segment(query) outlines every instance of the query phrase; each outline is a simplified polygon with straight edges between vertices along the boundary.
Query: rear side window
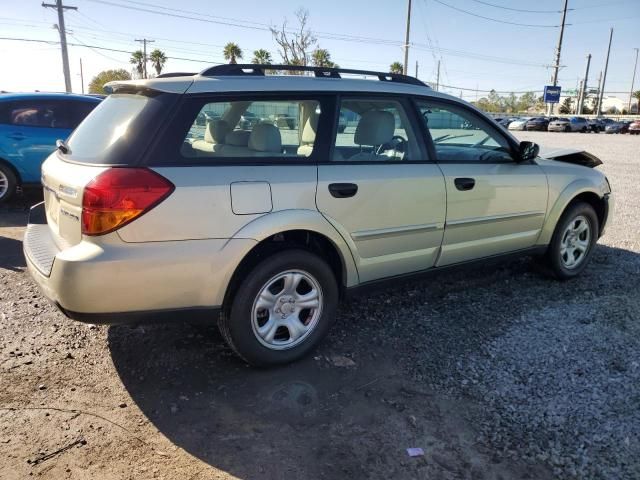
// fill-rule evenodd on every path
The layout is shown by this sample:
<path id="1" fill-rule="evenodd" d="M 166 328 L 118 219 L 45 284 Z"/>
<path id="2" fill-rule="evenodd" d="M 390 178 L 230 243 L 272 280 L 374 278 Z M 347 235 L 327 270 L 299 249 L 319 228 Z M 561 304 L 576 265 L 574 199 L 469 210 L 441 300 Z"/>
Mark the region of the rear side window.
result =
<path id="1" fill-rule="evenodd" d="M 76 128 L 88 115 L 92 111 L 98 106 L 98 102 L 82 101 L 73 101 L 69 102 L 70 116 L 71 128 Z"/>
<path id="2" fill-rule="evenodd" d="M 2 123 L 17 126 L 49 128 L 68 129 L 75 128 L 72 111 L 69 107 L 69 102 L 55 100 L 39 99 L 32 100 L 16 101 L 10 102 L 5 106 L 3 106 L 1 118 Z"/>
<path id="3" fill-rule="evenodd" d="M 152 96 L 140 94 L 113 94 L 98 104 L 69 137 L 68 142 L 70 152 L 65 158 L 83 163 L 117 165 L 130 165 L 139 163 L 143 154 L 153 140 L 154 135 L 166 116 L 177 95 L 169 94 L 156 94 Z M 78 118 L 82 112 L 77 112 Z"/>
<path id="4" fill-rule="evenodd" d="M 334 161 L 378 162 L 420 160 L 420 154 L 416 139 L 410 124 L 409 118 L 400 102 L 393 99 L 367 98 L 344 98 L 341 102 L 336 136 L 332 159 Z"/>
<path id="5" fill-rule="evenodd" d="M 207 103 L 201 107 L 191 125 L 181 147 L 181 154 L 188 159 L 222 160 L 231 162 L 258 158 L 304 159 L 312 155 L 316 139 L 319 122 L 322 111 L 320 102 L 316 100 L 258 100 L 242 99 Z"/>

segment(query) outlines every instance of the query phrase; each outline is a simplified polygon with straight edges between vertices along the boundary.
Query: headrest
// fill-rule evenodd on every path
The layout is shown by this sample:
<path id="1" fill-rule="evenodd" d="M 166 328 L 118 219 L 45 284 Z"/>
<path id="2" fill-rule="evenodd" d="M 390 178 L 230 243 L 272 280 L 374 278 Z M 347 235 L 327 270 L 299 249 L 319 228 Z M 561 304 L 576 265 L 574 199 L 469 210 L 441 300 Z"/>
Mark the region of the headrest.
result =
<path id="1" fill-rule="evenodd" d="M 225 143 L 228 145 L 238 146 L 245 147 L 248 145 L 249 139 L 251 132 L 246 130 L 235 130 L 228 133 L 225 138 Z"/>
<path id="2" fill-rule="evenodd" d="M 227 122 L 223 120 L 217 119 L 219 120 L 207 120 L 205 133 L 204 138 L 205 142 L 210 143 L 224 143 L 226 137 L 230 130 L 230 128 Z"/>
<path id="3" fill-rule="evenodd" d="M 361 117 L 357 126 L 354 138 L 354 142 L 359 145 L 365 145 L 369 146 L 380 145 L 387 143 L 392 139 L 395 129 L 395 120 L 394 116 L 391 112 L 378 110 L 371 110 L 364 113 Z"/>
<path id="4" fill-rule="evenodd" d="M 249 149 L 262 152 L 270 152 L 281 153 L 282 147 L 280 130 L 272 124 L 264 123 L 259 123 L 254 126 L 250 136 L 248 145 Z"/>
<path id="5" fill-rule="evenodd" d="M 313 112 L 307 120 L 303 129 L 301 141 L 305 144 L 310 144 L 314 143 L 316 137 L 319 115 Z"/>

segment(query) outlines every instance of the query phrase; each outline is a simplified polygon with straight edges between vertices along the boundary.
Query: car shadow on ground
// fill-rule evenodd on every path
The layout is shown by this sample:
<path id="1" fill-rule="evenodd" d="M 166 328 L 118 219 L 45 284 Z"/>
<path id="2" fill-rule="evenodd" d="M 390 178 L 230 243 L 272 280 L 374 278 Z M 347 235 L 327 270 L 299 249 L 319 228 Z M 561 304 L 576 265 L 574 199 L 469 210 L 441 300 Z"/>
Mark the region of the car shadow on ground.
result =
<path id="1" fill-rule="evenodd" d="M 477 444 L 472 419 L 479 406 L 465 400 L 455 400 L 435 388 L 459 358 L 471 353 L 524 316 L 550 302 L 569 302 L 610 289 L 631 294 L 636 287 L 616 278 L 620 269 L 639 270 L 640 254 L 599 245 L 588 269 L 577 279 L 565 283 L 547 279 L 525 259 L 494 266 L 441 274 L 427 282 L 415 283 L 345 304 L 328 339 L 314 354 L 292 365 L 266 370 L 248 368 L 231 353 L 213 327 L 208 332 L 181 323 L 155 326 L 116 326 L 109 328 L 108 339 L 114 365 L 128 392 L 150 421 L 172 442 L 208 464 L 240 478 L 280 478 L 288 474 L 296 478 L 414 478 L 435 475 L 439 478 L 466 477 L 476 469 L 478 478 L 551 478 L 545 466 L 500 461 L 487 447 Z M 421 460 L 406 457 L 406 447 L 422 446 L 428 454 Z"/>
<path id="2" fill-rule="evenodd" d="M 24 269 L 26 265 L 22 247 L 22 241 L 17 239 L 0 236 L 0 269 L 5 269 L 14 271 L 18 271 Z"/>

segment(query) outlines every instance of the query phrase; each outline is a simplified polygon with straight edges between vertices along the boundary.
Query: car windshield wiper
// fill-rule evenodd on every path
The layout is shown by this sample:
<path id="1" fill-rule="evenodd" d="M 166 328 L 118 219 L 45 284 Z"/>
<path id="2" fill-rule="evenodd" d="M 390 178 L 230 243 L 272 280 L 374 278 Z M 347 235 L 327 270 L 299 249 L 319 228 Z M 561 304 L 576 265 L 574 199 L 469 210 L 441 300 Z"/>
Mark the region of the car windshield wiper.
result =
<path id="1" fill-rule="evenodd" d="M 473 136 L 472 134 L 453 135 L 447 134 L 432 140 L 434 141 L 434 143 L 440 142 L 446 140 L 456 139 L 461 138 Z"/>

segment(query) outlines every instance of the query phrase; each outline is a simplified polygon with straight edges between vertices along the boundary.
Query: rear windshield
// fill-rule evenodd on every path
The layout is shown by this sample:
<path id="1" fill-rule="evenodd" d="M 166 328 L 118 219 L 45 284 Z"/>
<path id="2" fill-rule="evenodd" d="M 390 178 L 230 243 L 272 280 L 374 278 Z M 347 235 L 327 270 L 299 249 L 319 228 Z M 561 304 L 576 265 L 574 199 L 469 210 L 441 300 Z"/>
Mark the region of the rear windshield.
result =
<path id="1" fill-rule="evenodd" d="M 157 94 L 152 96 L 140 94 L 114 94 L 109 96 L 96 107 L 74 131 L 68 139 L 70 153 L 64 157 L 75 162 L 94 164 L 121 165 L 131 165 L 140 162 L 155 133 L 165 117 L 172 102 L 178 96 L 171 94 Z"/>

